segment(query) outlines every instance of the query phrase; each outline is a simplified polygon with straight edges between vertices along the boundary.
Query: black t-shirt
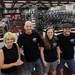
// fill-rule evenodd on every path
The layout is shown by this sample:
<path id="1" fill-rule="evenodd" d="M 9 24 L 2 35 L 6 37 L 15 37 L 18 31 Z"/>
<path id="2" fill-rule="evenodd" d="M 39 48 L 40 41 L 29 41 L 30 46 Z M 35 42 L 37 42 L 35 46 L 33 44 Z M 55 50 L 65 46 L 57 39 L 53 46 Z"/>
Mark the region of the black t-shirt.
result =
<path id="1" fill-rule="evenodd" d="M 23 46 L 24 54 L 25 60 L 28 62 L 36 61 L 40 56 L 39 49 L 39 45 L 40 47 L 43 46 L 43 42 L 41 38 L 36 32 L 31 32 L 33 33 L 29 35 L 25 33 L 22 33 L 19 37 L 17 41 L 17 42 L 20 48 L 21 47 Z"/>
<path id="2" fill-rule="evenodd" d="M 4 64 L 8 64 L 16 62 L 18 58 L 18 54 L 17 45 L 14 43 L 12 48 L 11 49 L 7 49 L 5 46 L 2 48 L 4 55 Z M 5 69 L 1 69 L 1 72 L 7 74 L 7 73 L 11 73 L 17 71 L 17 67 L 16 66 L 11 68 Z"/>
<path id="3" fill-rule="evenodd" d="M 74 51 L 75 39 L 75 34 L 73 33 L 71 33 L 70 36 L 65 36 L 62 34 L 58 35 L 59 40 L 58 40 L 60 48 L 62 52 L 61 54 L 61 58 L 67 59 L 71 59 L 74 58 Z"/>
<path id="4" fill-rule="evenodd" d="M 58 59 L 57 56 L 57 49 L 58 45 L 57 41 L 57 37 L 52 38 L 54 39 L 49 40 L 50 44 L 50 49 L 49 47 L 45 47 L 44 53 L 45 59 L 47 62 L 53 62 L 57 60 Z M 52 42 L 53 43 L 50 42 L 51 40 Z"/>

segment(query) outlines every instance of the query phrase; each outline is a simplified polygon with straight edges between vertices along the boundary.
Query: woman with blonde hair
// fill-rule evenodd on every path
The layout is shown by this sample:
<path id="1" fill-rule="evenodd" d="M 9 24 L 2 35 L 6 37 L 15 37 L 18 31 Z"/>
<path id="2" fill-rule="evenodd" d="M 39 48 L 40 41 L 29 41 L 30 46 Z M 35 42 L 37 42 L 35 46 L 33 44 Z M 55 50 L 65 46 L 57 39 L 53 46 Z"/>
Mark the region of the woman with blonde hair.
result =
<path id="1" fill-rule="evenodd" d="M 56 75 L 56 70 L 57 66 L 60 62 L 60 49 L 57 42 L 58 39 L 57 38 L 54 34 L 54 30 L 53 27 L 48 27 L 46 30 L 45 34 L 44 43 L 45 46 L 44 49 L 41 50 L 41 56 L 44 67 L 43 70 L 44 68 L 45 75 L 47 75 L 47 74 L 49 70 L 50 68 L 50 70 L 52 74 L 52 75 Z"/>
<path id="2" fill-rule="evenodd" d="M 5 33 L 5 34 L 3 38 L 4 45 L 0 50 L 0 67 L 2 75 L 18 75 L 17 71 L 18 73 L 17 69 L 17 66 L 24 64 L 23 63 L 20 59 L 20 55 L 18 50 L 18 46 L 15 42 L 14 44 L 15 40 L 15 37 L 12 32 L 9 32 Z"/>

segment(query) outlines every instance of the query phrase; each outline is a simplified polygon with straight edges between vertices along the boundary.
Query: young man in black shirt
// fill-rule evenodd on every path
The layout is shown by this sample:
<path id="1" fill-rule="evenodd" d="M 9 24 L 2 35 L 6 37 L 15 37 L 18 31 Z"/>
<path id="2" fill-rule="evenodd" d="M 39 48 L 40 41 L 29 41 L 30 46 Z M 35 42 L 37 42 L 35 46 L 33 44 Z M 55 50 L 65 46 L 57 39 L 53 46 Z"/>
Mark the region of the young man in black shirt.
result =
<path id="1" fill-rule="evenodd" d="M 40 55 L 40 51 L 43 47 L 43 43 L 41 37 L 37 34 L 39 33 L 33 32 L 32 27 L 32 22 L 30 21 L 26 21 L 24 27 L 24 31 L 25 29 L 24 33 L 21 34 L 18 39 L 17 42 L 20 48 L 23 48 L 24 52 L 25 64 L 27 64 L 27 66 L 30 72 L 33 72 L 34 71 L 34 67 L 35 69 L 36 75 L 39 74 L 37 75 L 42 75 L 42 68 L 41 70 L 42 66 L 41 68 L 42 64 L 41 66 Z M 43 75 L 44 75 L 44 74 L 43 73 Z"/>
<path id="2" fill-rule="evenodd" d="M 68 66 L 71 71 L 72 71 L 73 75 L 75 75 L 75 66 L 74 53 L 75 39 L 75 33 L 72 33 L 71 30 L 72 25 L 71 25 L 67 23 L 66 22 L 63 26 L 63 33 L 58 35 L 59 40 L 58 40 L 61 51 L 61 61 L 59 66 L 61 74 L 62 75 L 63 75 L 63 68 L 65 63 L 67 63 Z"/>

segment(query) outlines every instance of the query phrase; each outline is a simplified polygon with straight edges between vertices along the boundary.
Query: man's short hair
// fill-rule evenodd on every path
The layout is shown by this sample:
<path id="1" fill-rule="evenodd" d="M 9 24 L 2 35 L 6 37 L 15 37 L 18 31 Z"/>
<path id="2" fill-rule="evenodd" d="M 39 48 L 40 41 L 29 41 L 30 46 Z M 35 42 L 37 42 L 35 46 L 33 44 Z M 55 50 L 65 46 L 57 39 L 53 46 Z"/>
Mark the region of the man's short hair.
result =
<path id="1" fill-rule="evenodd" d="M 62 26 L 62 28 L 72 28 L 72 24 L 68 23 L 64 23 Z"/>

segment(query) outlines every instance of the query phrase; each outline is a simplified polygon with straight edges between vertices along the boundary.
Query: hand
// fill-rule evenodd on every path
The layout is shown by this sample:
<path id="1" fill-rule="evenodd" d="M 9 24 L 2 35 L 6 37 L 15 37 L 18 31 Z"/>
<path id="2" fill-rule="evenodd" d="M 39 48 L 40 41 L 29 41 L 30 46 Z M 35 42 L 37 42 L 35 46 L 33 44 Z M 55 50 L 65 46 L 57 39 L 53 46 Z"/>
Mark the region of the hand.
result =
<path id="1" fill-rule="evenodd" d="M 45 60 L 43 63 L 46 68 L 48 65 L 48 64 Z"/>
<path id="2" fill-rule="evenodd" d="M 20 50 L 20 55 L 21 53 L 24 57 L 24 51 L 22 50 Z"/>
<path id="3" fill-rule="evenodd" d="M 21 53 L 24 57 L 24 54 L 23 45 L 22 48 L 19 48 L 20 55 Z"/>
<path id="4" fill-rule="evenodd" d="M 21 60 L 19 58 L 15 64 L 17 66 L 22 65 L 24 62 Z"/>
<path id="5" fill-rule="evenodd" d="M 57 63 L 60 64 L 60 59 L 57 59 Z"/>

